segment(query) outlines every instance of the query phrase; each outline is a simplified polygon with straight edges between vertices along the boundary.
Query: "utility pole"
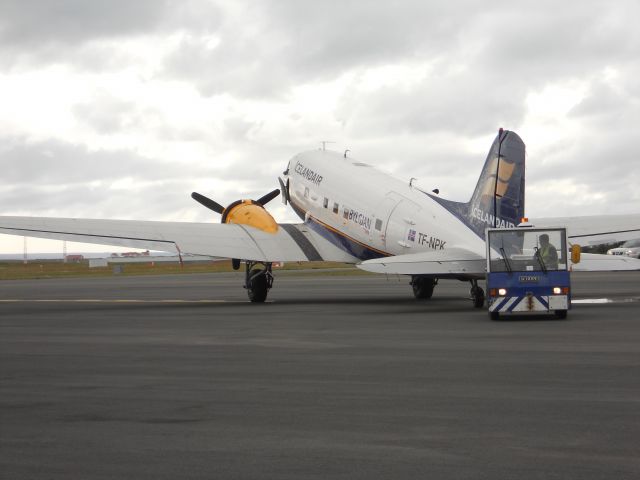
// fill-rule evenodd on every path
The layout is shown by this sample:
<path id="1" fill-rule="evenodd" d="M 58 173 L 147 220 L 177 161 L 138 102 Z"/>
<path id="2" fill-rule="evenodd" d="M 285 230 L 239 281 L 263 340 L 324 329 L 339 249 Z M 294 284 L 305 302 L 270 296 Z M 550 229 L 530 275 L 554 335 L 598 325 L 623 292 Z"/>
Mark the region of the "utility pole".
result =
<path id="1" fill-rule="evenodd" d="M 63 263 L 66 264 L 67 262 L 67 245 L 66 240 L 63 240 Z"/>
<path id="2" fill-rule="evenodd" d="M 27 250 L 27 236 L 23 237 L 23 264 L 27 265 L 27 257 L 28 259 Z"/>

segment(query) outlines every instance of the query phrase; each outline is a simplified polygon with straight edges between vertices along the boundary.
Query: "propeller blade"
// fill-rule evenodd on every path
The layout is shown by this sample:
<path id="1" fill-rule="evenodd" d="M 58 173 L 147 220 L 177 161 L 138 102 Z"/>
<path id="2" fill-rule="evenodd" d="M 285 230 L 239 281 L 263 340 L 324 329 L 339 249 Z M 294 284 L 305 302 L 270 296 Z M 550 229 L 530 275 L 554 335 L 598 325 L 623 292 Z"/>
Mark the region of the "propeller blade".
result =
<path id="1" fill-rule="evenodd" d="M 258 199 L 256 202 L 263 206 L 275 198 L 280 194 L 280 189 L 276 189 Z"/>
<path id="2" fill-rule="evenodd" d="M 289 200 L 288 183 L 288 179 L 287 181 L 287 185 L 286 187 L 283 181 L 280 177 L 278 179 L 280 184 L 282 196 L 282 200 L 283 204 L 287 204 Z"/>
<path id="3" fill-rule="evenodd" d="M 207 208 L 216 212 L 222 214 L 225 208 L 213 200 L 200 194 L 196 192 L 192 192 L 191 197 L 198 202 Z"/>

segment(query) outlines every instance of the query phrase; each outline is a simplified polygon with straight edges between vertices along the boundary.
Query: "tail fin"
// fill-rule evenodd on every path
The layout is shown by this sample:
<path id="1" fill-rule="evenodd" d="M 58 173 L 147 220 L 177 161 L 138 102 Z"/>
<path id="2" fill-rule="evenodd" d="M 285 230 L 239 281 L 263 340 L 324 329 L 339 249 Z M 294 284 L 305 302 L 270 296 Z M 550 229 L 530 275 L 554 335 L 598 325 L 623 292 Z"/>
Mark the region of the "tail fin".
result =
<path id="1" fill-rule="evenodd" d="M 483 238 L 485 227 L 504 227 L 517 225 L 524 215 L 525 201 L 525 145 L 519 136 L 515 133 L 501 129 L 491 147 L 470 202 L 465 203 L 450 201 L 430 194 L 428 195 L 455 215 L 477 234 Z"/>

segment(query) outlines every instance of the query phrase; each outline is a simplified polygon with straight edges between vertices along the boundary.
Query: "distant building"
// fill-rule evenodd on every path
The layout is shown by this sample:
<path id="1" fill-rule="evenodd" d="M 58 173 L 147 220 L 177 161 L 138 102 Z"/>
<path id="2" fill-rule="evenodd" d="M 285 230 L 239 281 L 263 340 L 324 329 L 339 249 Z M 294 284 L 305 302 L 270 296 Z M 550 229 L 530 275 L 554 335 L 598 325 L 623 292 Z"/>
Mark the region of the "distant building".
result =
<path id="1" fill-rule="evenodd" d="M 146 252 L 124 252 L 120 255 L 123 257 L 127 258 L 134 257 L 149 256 L 150 254 L 149 250 L 144 251 Z"/>
<path id="2" fill-rule="evenodd" d="M 89 259 L 89 266 L 90 268 L 103 267 L 107 267 L 108 265 L 108 260 L 105 258 L 92 258 L 94 259 Z"/>
<path id="3" fill-rule="evenodd" d="M 79 254 L 72 254 L 66 256 L 66 262 L 69 263 L 79 263 L 83 261 L 84 261 L 84 256 Z"/>

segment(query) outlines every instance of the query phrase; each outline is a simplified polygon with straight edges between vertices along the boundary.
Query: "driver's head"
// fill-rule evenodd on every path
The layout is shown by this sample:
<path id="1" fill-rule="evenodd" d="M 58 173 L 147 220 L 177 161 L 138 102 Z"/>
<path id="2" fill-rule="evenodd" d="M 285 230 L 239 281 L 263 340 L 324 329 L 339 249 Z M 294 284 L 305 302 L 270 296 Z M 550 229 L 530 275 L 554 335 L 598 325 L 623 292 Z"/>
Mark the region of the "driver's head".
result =
<path id="1" fill-rule="evenodd" d="M 549 242 L 549 236 L 546 234 L 541 234 L 539 238 L 541 244 L 544 245 L 548 244 Z"/>

